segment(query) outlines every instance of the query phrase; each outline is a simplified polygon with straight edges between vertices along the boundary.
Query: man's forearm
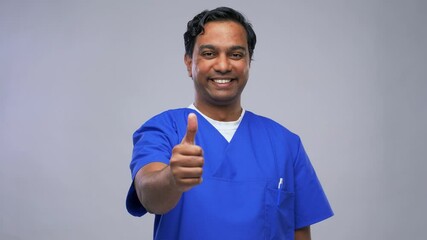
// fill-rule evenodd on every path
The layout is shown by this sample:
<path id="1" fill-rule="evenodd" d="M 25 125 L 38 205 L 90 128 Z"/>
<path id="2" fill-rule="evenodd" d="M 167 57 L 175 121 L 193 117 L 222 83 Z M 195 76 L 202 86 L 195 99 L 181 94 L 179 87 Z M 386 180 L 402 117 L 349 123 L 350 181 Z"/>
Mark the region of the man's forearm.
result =
<path id="1" fill-rule="evenodd" d="M 311 240 L 311 233 L 310 226 L 306 226 L 308 227 L 305 227 L 295 230 L 295 240 Z"/>
<path id="2" fill-rule="evenodd" d="M 161 163 L 151 163 L 139 170 L 135 178 L 134 182 L 136 191 L 141 204 L 145 207 L 148 212 L 156 214 L 162 214 L 166 213 L 176 206 L 183 192 L 178 191 L 173 187 L 171 183 L 169 173 L 170 175 L 169 166 Z"/>

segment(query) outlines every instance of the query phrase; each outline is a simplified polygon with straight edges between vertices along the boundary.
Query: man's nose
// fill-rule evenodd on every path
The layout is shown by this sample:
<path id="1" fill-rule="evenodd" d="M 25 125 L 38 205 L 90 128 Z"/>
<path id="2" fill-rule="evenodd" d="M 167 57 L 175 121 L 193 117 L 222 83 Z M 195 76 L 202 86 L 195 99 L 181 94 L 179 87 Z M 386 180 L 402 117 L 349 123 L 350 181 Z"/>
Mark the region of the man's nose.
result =
<path id="1" fill-rule="evenodd" d="M 223 55 L 218 56 L 216 60 L 216 62 L 214 66 L 214 70 L 221 73 L 226 73 L 231 71 L 232 67 L 230 60 L 225 54 L 221 54 Z"/>

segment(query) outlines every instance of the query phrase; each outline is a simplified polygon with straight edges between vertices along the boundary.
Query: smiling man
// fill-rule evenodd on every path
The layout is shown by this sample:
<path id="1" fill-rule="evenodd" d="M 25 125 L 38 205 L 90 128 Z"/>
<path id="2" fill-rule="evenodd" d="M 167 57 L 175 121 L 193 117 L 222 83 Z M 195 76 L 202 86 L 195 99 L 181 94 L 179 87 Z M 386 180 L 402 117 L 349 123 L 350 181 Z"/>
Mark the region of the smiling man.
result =
<path id="1" fill-rule="evenodd" d="M 134 134 L 134 146 L 131 168 L 133 181 L 127 197 L 127 209 L 132 215 L 141 216 L 149 212 L 155 214 L 154 239 L 180 239 L 184 240 L 201 239 L 248 239 L 311 239 L 310 225 L 332 216 L 332 211 L 314 170 L 298 136 L 272 120 L 255 114 L 242 108 L 241 95 L 248 80 L 251 61 L 256 42 L 256 34 L 244 16 L 230 8 L 222 7 L 209 11 L 203 11 L 188 22 L 187 30 L 184 36 L 186 52 L 184 58 L 189 77 L 193 80 L 195 89 L 195 101 L 189 107 L 165 111 L 147 121 Z"/>
<path id="2" fill-rule="evenodd" d="M 241 114 L 242 110 L 240 101 L 240 97 L 249 77 L 250 55 L 248 49 L 246 31 L 242 25 L 233 21 L 215 21 L 204 24 L 204 32 L 197 37 L 194 47 L 192 55 L 185 54 L 185 62 L 189 75 L 194 81 L 196 92 L 195 106 L 202 112 L 213 119 L 223 121 L 230 121 L 237 120 Z"/>

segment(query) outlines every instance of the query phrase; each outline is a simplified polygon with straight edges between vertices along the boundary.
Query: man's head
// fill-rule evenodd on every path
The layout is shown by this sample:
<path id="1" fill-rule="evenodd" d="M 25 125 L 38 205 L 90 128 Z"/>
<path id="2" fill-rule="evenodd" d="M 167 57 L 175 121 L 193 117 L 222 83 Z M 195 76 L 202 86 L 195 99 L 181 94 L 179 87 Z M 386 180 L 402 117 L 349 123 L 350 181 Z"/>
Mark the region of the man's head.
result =
<path id="1" fill-rule="evenodd" d="M 238 113 L 241 109 L 240 101 L 242 92 L 249 78 L 249 71 L 251 59 L 256 40 L 255 34 L 250 26 L 241 14 L 229 8 L 218 8 L 211 11 L 205 11 L 198 15 L 188 23 L 188 30 L 184 35 L 186 42 L 186 52 L 184 56 L 184 60 L 188 74 L 193 80 L 195 88 L 195 106 L 213 119 L 224 121 L 226 119 L 216 116 L 208 115 L 216 110 L 231 109 Z"/>
<path id="2" fill-rule="evenodd" d="M 252 59 L 253 52 L 255 48 L 256 42 L 256 35 L 251 25 L 242 14 L 235 10 L 227 7 L 220 7 L 213 10 L 206 10 L 196 15 L 193 19 L 188 22 L 187 26 L 187 30 L 184 34 L 185 51 L 187 56 L 192 57 L 197 36 L 203 33 L 205 24 L 209 22 L 218 21 L 233 21 L 237 23 L 241 24 L 246 31 L 249 54 L 250 59 Z"/>

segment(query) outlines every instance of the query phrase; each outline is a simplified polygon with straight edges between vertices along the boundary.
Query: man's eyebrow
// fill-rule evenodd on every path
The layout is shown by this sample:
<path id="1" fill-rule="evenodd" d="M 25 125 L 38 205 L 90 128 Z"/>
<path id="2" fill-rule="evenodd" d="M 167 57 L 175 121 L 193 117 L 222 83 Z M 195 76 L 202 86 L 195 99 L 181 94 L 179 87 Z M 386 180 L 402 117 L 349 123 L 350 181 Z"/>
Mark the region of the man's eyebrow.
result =
<path id="1" fill-rule="evenodd" d="M 230 51 L 241 50 L 246 51 L 247 49 L 245 47 L 238 45 L 234 46 L 233 46 L 229 49 Z"/>
<path id="2" fill-rule="evenodd" d="M 233 51 L 240 50 L 247 51 L 246 47 L 245 47 L 238 45 L 233 45 L 235 46 L 231 46 L 228 50 L 229 51 Z M 215 46 L 210 44 L 205 44 L 207 45 L 201 45 L 199 46 L 199 50 L 206 49 L 210 49 L 215 50 L 216 48 Z"/>
<path id="3" fill-rule="evenodd" d="M 200 45 L 199 47 L 199 50 L 206 49 L 210 49 L 214 50 L 216 48 L 212 45 L 208 44 L 204 45 Z"/>

